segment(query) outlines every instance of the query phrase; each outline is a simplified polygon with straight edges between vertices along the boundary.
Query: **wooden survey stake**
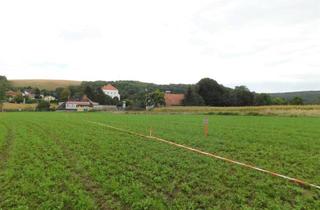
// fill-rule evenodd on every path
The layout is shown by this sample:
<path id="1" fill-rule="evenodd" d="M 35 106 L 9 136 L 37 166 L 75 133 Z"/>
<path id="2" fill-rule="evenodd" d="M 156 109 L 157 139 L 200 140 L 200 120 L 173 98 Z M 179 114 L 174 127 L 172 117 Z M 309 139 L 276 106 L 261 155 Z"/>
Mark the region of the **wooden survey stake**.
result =
<path id="1" fill-rule="evenodd" d="M 153 130 L 152 127 L 150 127 L 149 131 L 149 135 L 151 138 Z"/>
<path id="2" fill-rule="evenodd" d="M 209 122 L 208 118 L 205 118 L 203 122 L 204 124 L 204 133 L 205 137 L 208 137 L 208 126 Z"/>

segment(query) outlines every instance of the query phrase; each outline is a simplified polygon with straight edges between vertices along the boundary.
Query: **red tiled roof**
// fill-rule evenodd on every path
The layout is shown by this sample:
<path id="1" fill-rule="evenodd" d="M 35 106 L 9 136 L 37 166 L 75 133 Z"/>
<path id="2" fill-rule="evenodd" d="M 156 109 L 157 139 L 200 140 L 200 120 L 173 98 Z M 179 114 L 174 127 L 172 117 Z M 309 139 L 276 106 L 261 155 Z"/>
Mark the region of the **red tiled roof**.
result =
<path id="1" fill-rule="evenodd" d="M 72 104 L 73 104 L 85 106 L 90 106 L 91 105 L 90 102 L 78 101 L 68 101 L 65 103 Z"/>
<path id="2" fill-rule="evenodd" d="M 6 96 L 13 97 L 17 96 L 18 94 L 19 96 L 19 93 L 12 91 L 7 91 L 6 94 Z"/>
<path id="3" fill-rule="evenodd" d="M 165 98 L 166 106 L 175 106 L 182 105 L 182 102 L 185 96 L 183 95 L 185 94 L 179 94 L 165 93 Z"/>
<path id="4" fill-rule="evenodd" d="M 106 85 L 101 88 L 104 90 L 117 90 L 117 88 L 116 88 L 110 84 Z"/>
<path id="5" fill-rule="evenodd" d="M 80 101 L 69 99 L 66 103 L 79 105 L 80 106 L 88 106 L 95 105 L 99 105 L 99 103 L 91 101 L 85 94 Z"/>

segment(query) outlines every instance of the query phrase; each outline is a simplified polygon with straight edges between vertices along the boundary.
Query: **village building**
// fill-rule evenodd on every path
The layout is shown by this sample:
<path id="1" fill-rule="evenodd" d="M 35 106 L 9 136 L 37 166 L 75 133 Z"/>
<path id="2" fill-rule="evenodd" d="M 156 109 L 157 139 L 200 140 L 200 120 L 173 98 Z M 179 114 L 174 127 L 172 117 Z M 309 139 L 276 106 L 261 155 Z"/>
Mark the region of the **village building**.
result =
<path id="1" fill-rule="evenodd" d="M 35 94 L 32 93 L 28 91 L 23 91 L 22 94 L 22 96 L 33 100 L 35 99 Z"/>
<path id="2" fill-rule="evenodd" d="M 95 106 L 99 106 L 99 103 L 94 102 L 90 100 L 87 96 L 85 96 L 80 100 L 75 100 L 69 99 L 69 100 L 65 102 L 60 104 L 58 108 L 58 110 L 75 111 L 80 111 L 78 112 L 84 111 L 88 111 L 92 110 Z"/>
<path id="3" fill-rule="evenodd" d="M 166 106 L 181 106 L 183 103 L 183 99 L 184 101 L 185 95 L 183 94 L 176 94 L 169 92 L 171 91 L 166 91 L 165 95 L 164 95 Z"/>
<path id="4" fill-rule="evenodd" d="M 54 101 L 57 99 L 53 96 L 45 96 L 44 95 L 43 100 L 49 102 Z"/>
<path id="5" fill-rule="evenodd" d="M 11 91 L 7 91 L 6 94 L 7 97 L 15 97 L 19 95 L 19 92 L 15 92 L 10 90 Z"/>
<path id="6" fill-rule="evenodd" d="M 111 85 L 112 84 L 107 84 L 109 85 L 106 85 L 101 88 L 104 93 L 104 94 L 109 96 L 113 99 L 114 98 L 118 98 L 119 101 L 120 99 L 120 95 L 118 89 Z"/>
<path id="7" fill-rule="evenodd" d="M 21 93 L 12 91 L 11 90 L 6 92 L 6 97 L 7 97 L 9 102 L 12 102 L 14 98 L 20 95 L 21 95 Z"/>

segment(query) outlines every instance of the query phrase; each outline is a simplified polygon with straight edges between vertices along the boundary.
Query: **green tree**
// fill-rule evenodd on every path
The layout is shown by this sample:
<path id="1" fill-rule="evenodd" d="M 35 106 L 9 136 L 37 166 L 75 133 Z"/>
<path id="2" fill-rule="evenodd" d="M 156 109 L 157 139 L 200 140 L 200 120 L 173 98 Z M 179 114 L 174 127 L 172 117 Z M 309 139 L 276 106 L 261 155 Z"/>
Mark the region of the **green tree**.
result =
<path id="1" fill-rule="evenodd" d="M 57 92 L 55 90 L 51 90 L 43 89 L 42 88 L 41 93 L 43 96 L 52 96 L 56 98 L 57 100 L 58 96 L 57 98 Z M 63 88 L 62 89 L 63 91 Z"/>
<path id="2" fill-rule="evenodd" d="M 10 86 L 10 84 L 6 77 L 4 76 L 0 76 L 0 104 L 4 99 L 5 101 L 6 95 L 6 91 L 9 90 Z"/>
<path id="3" fill-rule="evenodd" d="M 23 103 L 25 99 L 20 92 L 18 95 L 14 97 L 13 101 L 16 103 Z"/>
<path id="4" fill-rule="evenodd" d="M 32 89 L 34 90 L 32 91 L 35 95 L 35 99 L 40 99 L 41 92 L 39 88 L 34 88 L 36 89 Z"/>
<path id="5" fill-rule="evenodd" d="M 60 100 L 63 101 L 67 101 L 69 98 L 71 94 L 70 90 L 68 89 L 70 88 L 64 88 L 62 92 L 61 91 Z"/>
<path id="6" fill-rule="evenodd" d="M 46 101 L 41 100 L 41 102 L 40 100 L 37 106 L 37 111 L 49 111 L 50 109 L 50 103 Z"/>
<path id="7" fill-rule="evenodd" d="M 290 104 L 293 105 L 303 105 L 304 103 L 302 98 L 300 97 L 294 97 L 294 98 L 290 100 Z"/>
<path id="8" fill-rule="evenodd" d="M 149 93 L 146 94 L 145 100 L 145 104 L 146 106 L 150 106 L 154 105 L 156 107 L 163 105 L 165 105 L 164 93 L 159 90 L 156 90 L 156 91 Z"/>
<path id="9" fill-rule="evenodd" d="M 237 86 L 236 88 L 235 86 L 234 92 L 235 100 L 235 104 L 238 106 L 250 106 L 254 104 L 254 94 L 245 86 Z"/>
<path id="10" fill-rule="evenodd" d="M 85 96 L 84 89 L 81 87 L 83 86 L 69 86 L 69 89 L 71 93 L 70 94 L 71 97 L 76 98 L 81 98 L 84 94 Z"/>
<path id="11" fill-rule="evenodd" d="M 256 94 L 255 97 L 255 105 L 259 106 L 264 105 L 271 105 L 273 101 L 272 100 L 271 96 L 268 94 L 262 93 L 260 94 Z"/>
<path id="12" fill-rule="evenodd" d="M 224 87 L 216 82 L 215 80 L 208 78 L 203 78 L 205 79 L 201 79 L 197 84 L 197 90 L 198 94 L 202 97 L 205 102 L 206 105 L 213 106 L 221 106 L 225 105 L 224 102 L 224 95 L 226 91 L 225 87 Z"/>
<path id="13" fill-rule="evenodd" d="M 114 105 L 121 106 L 122 104 L 118 97 L 114 97 L 112 100 L 112 105 Z"/>
<path id="14" fill-rule="evenodd" d="M 55 89 L 53 96 L 55 96 L 59 102 L 60 100 L 61 102 L 61 93 L 63 92 L 64 88 L 63 87 L 59 87 Z"/>
<path id="15" fill-rule="evenodd" d="M 129 108 L 136 109 L 134 110 L 144 109 L 146 105 L 146 94 L 144 93 L 140 93 L 138 95 L 137 93 L 134 97 L 133 96 L 131 100 L 129 98 L 128 102 L 129 100 Z M 131 105 L 130 103 L 131 102 Z"/>
<path id="16" fill-rule="evenodd" d="M 272 98 L 272 104 L 275 105 L 287 105 L 288 103 L 289 102 L 285 99 L 280 97 L 274 97 L 276 98 Z"/>
<path id="17" fill-rule="evenodd" d="M 187 92 L 185 93 L 185 97 L 183 101 L 183 105 L 186 106 L 203 106 L 205 103 L 202 97 L 190 86 L 189 85 Z"/>
<path id="18" fill-rule="evenodd" d="M 96 95 L 94 91 L 91 87 L 92 86 L 86 86 L 84 92 L 85 95 L 91 100 L 96 101 Z"/>

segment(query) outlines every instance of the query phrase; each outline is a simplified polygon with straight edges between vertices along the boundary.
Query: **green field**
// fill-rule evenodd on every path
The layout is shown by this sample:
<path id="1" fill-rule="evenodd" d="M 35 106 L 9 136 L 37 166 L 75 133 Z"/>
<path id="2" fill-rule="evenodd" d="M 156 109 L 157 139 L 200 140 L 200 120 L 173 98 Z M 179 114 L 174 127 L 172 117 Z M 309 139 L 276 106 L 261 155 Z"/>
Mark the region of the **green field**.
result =
<path id="1" fill-rule="evenodd" d="M 320 185 L 320 118 L 311 117 L 237 116 L 146 114 L 70 113 L 0 113 L 0 209 L 212 209 L 320 209 L 320 190 L 301 186 L 286 180 L 192 152 L 187 150 L 146 138 L 132 135 L 103 126 L 104 124 L 148 135 L 151 127 L 155 136 L 226 157 Z M 203 136 L 203 121 L 204 117 L 209 117 L 209 138 Z M 102 124 L 90 123 L 97 122 Z"/>
<path id="2" fill-rule="evenodd" d="M 157 108 L 152 111 L 155 113 L 174 113 L 178 114 L 178 113 L 182 114 L 186 113 L 190 114 L 191 113 L 203 114 L 226 115 L 238 115 L 261 116 L 276 116 L 299 117 L 303 116 L 307 117 L 320 117 L 320 105 L 270 105 L 268 106 L 254 106 L 232 107 L 220 107 L 198 106 L 193 107 L 191 106 L 175 106 L 163 107 Z"/>

